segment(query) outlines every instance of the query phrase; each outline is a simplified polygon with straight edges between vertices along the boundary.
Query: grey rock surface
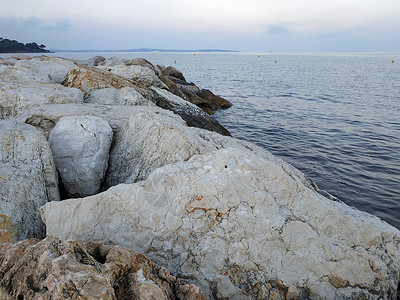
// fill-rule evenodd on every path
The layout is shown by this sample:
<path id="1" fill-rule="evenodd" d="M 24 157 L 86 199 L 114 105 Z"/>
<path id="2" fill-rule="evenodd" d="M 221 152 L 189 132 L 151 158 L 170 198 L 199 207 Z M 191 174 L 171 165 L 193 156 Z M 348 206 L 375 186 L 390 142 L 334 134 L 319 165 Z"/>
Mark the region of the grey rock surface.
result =
<path id="1" fill-rule="evenodd" d="M 83 103 L 83 93 L 81 90 L 73 88 L 67 88 L 61 85 L 57 84 L 34 82 L 0 82 L 0 119 L 5 119 L 18 116 L 30 108 L 45 104 Z"/>
<path id="2" fill-rule="evenodd" d="M 42 56 L 40 57 L 35 57 L 31 58 L 29 57 L 22 59 L 16 61 L 13 66 L 9 66 L 8 68 L 0 68 L 0 81 L 34 81 L 46 83 L 55 83 L 60 84 L 70 69 L 76 65 L 72 61 L 65 59 L 54 57 L 48 57 Z"/>
<path id="3" fill-rule="evenodd" d="M 124 65 L 119 65 L 108 67 L 102 67 L 106 70 L 114 74 L 127 78 L 136 82 L 140 84 L 145 87 L 154 86 L 160 88 L 168 88 L 157 76 L 153 70 L 147 67 L 142 66 L 138 65 L 132 65 L 128 66 Z"/>
<path id="4" fill-rule="evenodd" d="M 24 122 L 32 125 L 43 131 L 43 132 L 47 138 L 51 131 L 61 117 L 67 116 L 90 115 L 98 117 L 108 122 L 114 132 L 118 131 L 122 128 L 132 115 L 141 112 L 151 112 L 156 114 L 162 112 L 166 112 L 166 111 L 154 106 L 149 107 L 145 106 L 124 106 L 112 105 L 112 106 L 93 104 L 49 104 L 36 107 L 28 110 L 16 118 L 20 122 Z M 173 114 L 170 111 L 169 114 Z"/>
<path id="5" fill-rule="evenodd" d="M 126 87 L 119 89 L 112 87 L 108 87 L 110 88 L 98 89 L 86 93 L 84 101 L 86 103 L 90 103 L 108 105 L 119 105 L 134 106 L 138 105 L 145 106 L 156 106 L 153 102 L 143 97 L 139 92 L 134 89 L 130 87 Z"/>
<path id="6" fill-rule="evenodd" d="M 43 238 L 45 235 L 45 227 L 40 217 L 38 209 L 48 201 L 59 201 L 58 183 L 58 179 L 56 171 L 48 142 L 40 131 L 29 125 L 12 121 L 0 121 L 0 244 L 3 242 L 11 242 L 27 238 L 34 237 Z"/>
<path id="7" fill-rule="evenodd" d="M 50 145 L 56 166 L 69 197 L 81 197 L 96 194 L 99 190 L 108 166 L 108 159 L 113 133 L 111 128 L 107 122 L 97 117 L 84 115 L 74 116 L 62 117 L 51 132 L 49 138 Z"/>

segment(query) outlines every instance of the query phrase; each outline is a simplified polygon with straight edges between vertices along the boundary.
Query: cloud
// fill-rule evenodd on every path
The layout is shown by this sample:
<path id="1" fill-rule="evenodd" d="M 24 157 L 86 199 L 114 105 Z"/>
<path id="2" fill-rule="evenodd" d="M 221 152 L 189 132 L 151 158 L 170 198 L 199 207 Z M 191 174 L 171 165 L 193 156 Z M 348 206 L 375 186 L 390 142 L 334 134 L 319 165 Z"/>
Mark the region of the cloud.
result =
<path id="1" fill-rule="evenodd" d="M 71 25 L 71 24 L 68 18 L 64 18 L 66 19 L 59 20 L 58 19 L 54 25 L 52 25 L 43 27 L 43 29 L 45 29 L 51 31 L 68 31 L 68 30 Z"/>
<path id="2" fill-rule="evenodd" d="M 38 18 L 33 17 L 21 18 L 23 17 L 17 18 L 13 16 L 9 16 L 11 17 L 0 17 L 0 24 L 2 28 L 6 29 L 10 28 L 14 29 L 18 29 L 22 30 L 27 29 L 31 29 L 37 27 L 41 24 L 41 20 Z"/>
<path id="3" fill-rule="evenodd" d="M 272 25 L 268 26 L 268 28 L 265 32 L 265 33 L 270 34 L 276 35 L 287 34 L 289 33 L 289 31 L 285 26 L 279 25 L 275 24 L 277 25 Z"/>
<path id="4" fill-rule="evenodd" d="M 47 20 L 34 17 L 19 17 L 11 16 L 9 17 L 0 17 L 0 25 L 4 32 L 8 32 L 25 31 L 31 32 L 34 30 L 63 31 L 67 31 L 71 24 L 69 19 L 67 18 L 55 20 Z"/>

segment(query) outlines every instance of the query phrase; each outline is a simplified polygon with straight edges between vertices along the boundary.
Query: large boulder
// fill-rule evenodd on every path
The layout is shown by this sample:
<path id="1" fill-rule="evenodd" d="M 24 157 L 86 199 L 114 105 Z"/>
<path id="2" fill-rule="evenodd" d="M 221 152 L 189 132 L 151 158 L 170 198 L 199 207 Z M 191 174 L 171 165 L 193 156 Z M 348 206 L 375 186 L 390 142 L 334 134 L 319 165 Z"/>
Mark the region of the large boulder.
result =
<path id="1" fill-rule="evenodd" d="M 375 217 L 347 206 L 339 201 L 333 201 L 319 194 L 300 172 L 257 146 L 197 129 L 189 129 L 198 132 L 207 153 L 193 156 L 185 162 L 171 163 L 155 170 L 143 181 L 132 184 L 119 184 L 100 194 L 84 198 L 49 203 L 40 209 L 49 234 L 63 239 L 115 243 L 143 253 L 175 274 L 201 287 L 209 298 L 231 299 L 235 297 L 242 299 L 274 299 L 278 298 L 311 299 L 352 299 L 356 298 L 371 299 L 396 299 L 400 280 L 400 231 Z M 172 133 L 177 144 L 185 148 L 189 143 L 184 134 L 180 139 Z M 163 148 L 161 139 L 149 149 Z M 220 150 L 207 151 L 207 142 L 209 149 L 213 147 Z"/>
<path id="2" fill-rule="evenodd" d="M 132 65 L 128 66 L 124 65 L 115 65 L 117 66 L 106 67 L 102 67 L 106 70 L 114 74 L 127 78 L 136 82 L 140 84 L 145 87 L 155 86 L 159 88 L 168 88 L 157 76 L 153 70 L 147 67 L 142 66 L 138 65 Z"/>
<path id="3" fill-rule="evenodd" d="M 184 283 L 173 276 L 165 269 L 154 264 L 143 255 L 119 246 L 110 246 L 93 243 L 66 242 L 53 238 L 47 238 L 41 241 L 34 239 L 25 240 L 16 244 L 3 246 L 0 250 L 0 296 L 1 300 L 22 299 L 95 299 L 111 300 L 122 299 L 160 299 L 201 300 L 205 299 L 204 295 L 198 287 Z"/>
<path id="4" fill-rule="evenodd" d="M 58 183 L 57 175 L 50 149 L 47 141 L 40 131 L 29 125 L 12 121 L 0 121 L 0 244 L 3 242 L 9 242 L 32 237 L 37 237 L 42 238 L 45 234 L 45 227 L 41 220 L 38 209 L 47 202 L 59 200 Z"/>
<path id="5" fill-rule="evenodd" d="M 28 110 L 17 118 L 18 121 L 27 123 L 33 125 L 42 131 L 47 138 L 59 119 L 66 116 L 90 115 L 99 117 L 108 122 L 114 132 L 119 131 L 125 124 L 131 116 L 139 112 L 146 112 L 144 111 L 152 112 L 156 114 L 165 111 L 157 107 L 129 106 L 112 105 L 112 106 L 93 104 L 49 104 L 36 107 Z"/>
<path id="6" fill-rule="evenodd" d="M 177 96 L 166 90 L 160 89 L 155 87 L 151 87 L 151 89 L 154 93 L 153 98 L 157 106 L 170 110 L 179 115 L 182 119 L 186 121 L 188 126 L 192 127 L 196 127 L 216 132 L 223 135 L 230 135 L 229 131 L 206 113 L 199 107 Z"/>
<path id="7" fill-rule="evenodd" d="M 78 89 L 72 88 L 67 88 L 61 85 L 56 84 L 33 82 L 0 82 L 0 119 L 5 119 L 17 116 L 26 110 L 40 105 L 47 104 L 81 103 L 83 103 L 83 92 Z"/>
<path id="8" fill-rule="evenodd" d="M 76 66 L 72 61 L 65 59 L 54 57 L 47 57 L 43 56 L 41 57 L 37 57 L 21 59 L 16 61 L 13 66 L 10 66 L 6 68 L 0 68 L 0 81 L 36 81 L 46 83 L 55 83 L 60 84 L 70 69 Z"/>
<path id="9" fill-rule="evenodd" d="M 130 66 L 134 65 L 138 65 L 149 68 L 155 72 L 158 73 L 155 68 L 153 64 L 147 60 L 143 58 L 135 58 L 131 59 L 125 60 L 125 65 Z"/>
<path id="10" fill-rule="evenodd" d="M 86 103 L 100 104 L 107 105 L 119 105 L 134 106 L 138 105 L 145 106 L 156 106 L 153 102 L 143 97 L 142 94 L 133 88 L 129 87 L 124 87 L 120 89 L 117 89 L 113 87 L 107 87 L 109 88 L 98 89 L 90 91 L 86 93 L 84 101 Z"/>
<path id="11" fill-rule="evenodd" d="M 193 155 L 215 150 L 209 143 L 198 136 L 197 132 L 188 128 L 183 120 L 178 116 L 168 111 L 160 110 L 157 111 L 139 110 L 132 115 L 127 123 L 116 133 L 110 155 L 109 165 L 103 189 L 122 183 L 132 183 L 146 179 L 149 174 L 156 169 L 162 166 L 180 161 L 185 161 L 192 157 Z"/>
<path id="12" fill-rule="evenodd" d="M 181 72 L 175 68 L 171 66 L 167 66 L 169 67 L 162 69 L 162 74 L 165 76 L 173 77 L 181 80 L 186 81 L 185 77 L 183 76 L 182 72 Z"/>
<path id="13" fill-rule="evenodd" d="M 197 92 L 196 91 L 197 97 L 198 96 L 203 99 L 207 102 L 207 107 L 209 107 L 214 110 L 220 109 L 223 108 L 228 108 L 232 106 L 232 104 L 227 100 L 223 98 L 212 93 L 210 90 L 203 89 Z"/>
<path id="14" fill-rule="evenodd" d="M 118 89 L 125 87 L 137 88 L 138 84 L 128 79 L 111 73 L 105 70 L 93 67 L 83 66 L 76 66 L 70 70 L 66 75 L 62 84 L 67 87 L 77 88 L 87 93 L 93 90 L 100 89 L 108 88 L 112 87 Z"/>
<path id="15" fill-rule="evenodd" d="M 172 93 L 200 107 L 204 111 L 209 114 L 212 114 L 218 109 L 231 107 L 232 105 L 229 101 L 219 96 L 215 95 L 210 91 L 205 89 L 201 90 L 193 83 L 188 83 L 184 78 L 181 72 L 172 67 L 165 68 L 165 67 L 157 65 L 160 80 L 165 84 Z"/>
<path id="16" fill-rule="evenodd" d="M 84 66 L 97 66 L 99 65 L 106 60 L 103 56 L 96 56 L 91 58 L 90 58 L 86 60 L 74 59 L 70 59 L 70 61 L 71 61 L 77 65 Z"/>
<path id="17" fill-rule="evenodd" d="M 109 154 L 113 133 L 111 128 L 107 122 L 97 117 L 84 115 L 78 116 L 70 116 L 61 118 L 51 132 L 49 138 L 50 145 L 56 166 L 69 197 L 82 197 L 96 194 L 99 190 L 107 169 Z"/>

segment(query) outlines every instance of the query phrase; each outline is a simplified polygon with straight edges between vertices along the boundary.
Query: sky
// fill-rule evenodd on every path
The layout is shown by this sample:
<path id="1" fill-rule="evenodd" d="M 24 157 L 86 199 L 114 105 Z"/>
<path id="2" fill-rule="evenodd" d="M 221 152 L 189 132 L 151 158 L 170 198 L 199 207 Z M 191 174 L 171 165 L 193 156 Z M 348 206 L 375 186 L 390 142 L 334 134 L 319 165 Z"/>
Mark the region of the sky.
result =
<path id="1" fill-rule="evenodd" d="M 95 0 L 0 0 L 0 37 L 17 40 L 24 43 L 33 41 L 46 45 L 47 49 L 82 49 L 111 50 L 141 48 L 178 49 L 228 49 L 242 51 L 269 52 L 400 52 L 400 0 L 191 0 Z"/>

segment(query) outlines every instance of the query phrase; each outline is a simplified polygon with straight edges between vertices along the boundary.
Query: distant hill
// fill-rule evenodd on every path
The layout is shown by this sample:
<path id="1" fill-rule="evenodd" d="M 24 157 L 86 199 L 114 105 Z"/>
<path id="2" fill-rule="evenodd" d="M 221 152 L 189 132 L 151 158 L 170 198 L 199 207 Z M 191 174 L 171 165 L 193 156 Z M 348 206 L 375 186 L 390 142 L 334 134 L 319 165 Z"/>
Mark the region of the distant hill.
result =
<path id="1" fill-rule="evenodd" d="M 205 49 L 187 50 L 167 49 L 163 49 L 143 48 L 136 48 L 134 49 L 114 50 L 96 50 L 92 49 L 72 50 L 68 50 L 52 49 L 52 51 L 57 52 L 183 52 L 181 53 L 190 52 L 240 52 L 238 51 L 232 50 L 212 49 Z"/>
<path id="2" fill-rule="evenodd" d="M 0 37 L 0 53 L 48 53 L 52 51 L 46 50 L 46 46 L 42 44 L 40 45 L 34 42 L 24 44 L 14 40 L 4 39 Z"/>

